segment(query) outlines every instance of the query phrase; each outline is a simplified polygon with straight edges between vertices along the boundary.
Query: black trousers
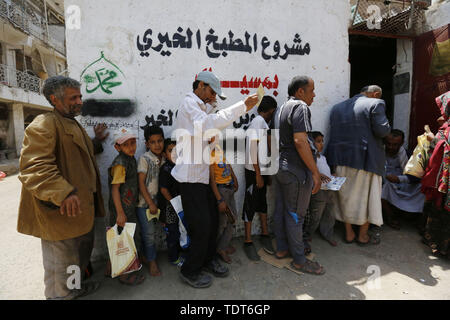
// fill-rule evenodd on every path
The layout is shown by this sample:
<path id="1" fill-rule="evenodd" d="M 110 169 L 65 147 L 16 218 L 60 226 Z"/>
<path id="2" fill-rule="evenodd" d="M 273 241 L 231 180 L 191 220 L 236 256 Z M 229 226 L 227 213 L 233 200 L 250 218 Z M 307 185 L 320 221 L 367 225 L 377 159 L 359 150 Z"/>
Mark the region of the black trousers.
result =
<path id="1" fill-rule="evenodd" d="M 180 247 L 179 243 L 180 239 L 179 224 L 177 223 L 172 223 L 170 224 L 166 224 L 166 239 L 168 251 L 168 257 L 170 262 L 174 262 L 179 258 L 179 254 L 181 250 Z"/>
<path id="2" fill-rule="evenodd" d="M 255 171 L 245 169 L 245 174 L 246 188 L 242 218 L 246 222 L 252 222 L 253 219 L 256 212 L 261 213 L 267 213 L 267 204 L 266 195 L 268 179 L 268 175 L 262 175 L 264 182 L 263 188 L 256 188 L 256 175 Z M 248 188 L 253 185 L 253 192 L 247 192 Z"/>
<path id="3" fill-rule="evenodd" d="M 186 259 L 181 268 L 181 273 L 186 276 L 194 276 L 199 274 L 202 268 L 215 257 L 217 244 L 218 220 L 217 202 L 209 185 L 198 183 L 180 183 L 180 192 L 187 230 L 188 235 L 190 238 L 190 246 L 186 255 Z"/>

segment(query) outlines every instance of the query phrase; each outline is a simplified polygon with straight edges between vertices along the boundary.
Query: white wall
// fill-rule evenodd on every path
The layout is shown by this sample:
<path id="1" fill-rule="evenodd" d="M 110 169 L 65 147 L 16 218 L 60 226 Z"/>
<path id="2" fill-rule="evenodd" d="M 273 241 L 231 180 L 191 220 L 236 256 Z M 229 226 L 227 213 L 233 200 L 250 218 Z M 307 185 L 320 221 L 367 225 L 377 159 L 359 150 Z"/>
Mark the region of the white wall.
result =
<path id="1" fill-rule="evenodd" d="M 411 106 L 413 67 L 413 40 L 405 39 L 397 39 L 397 60 L 395 76 L 406 73 L 409 73 L 410 80 L 408 92 L 394 95 L 394 111 L 393 128 L 402 130 L 405 134 L 405 142 L 404 147 L 407 148 L 408 146 Z"/>
<path id="2" fill-rule="evenodd" d="M 117 76 L 114 80 L 123 84 L 110 88 L 113 94 L 107 94 L 99 88 L 90 94 L 86 90 L 86 83 L 83 84 L 83 99 L 93 98 L 97 99 L 126 98 L 136 102 L 136 112 L 125 118 L 81 116 L 80 120 L 92 136 L 94 123 L 105 121 L 110 124 L 131 126 L 139 135 L 137 158 L 144 152 L 143 130 L 138 128 L 146 124 L 145 117 L 153 115 L 156 119 L 162 109 L 175 113 L 180 102 L 186 93 L 192 91 L 192 83 L 196 74 L 206 68 L 210 68 L 223 80 L 241 81 L 245 75 L 249 81 L 253 76 L 273 82 L 276 74 L 279 81 L 277 89 L 265 89 L 267 94 L 279 93 L 276 98 L 280 106 L 287 97 L 287 85 L 293 76 L 305 74 L 315 79 L 316 97 L 311 108 L 313 128 L 326 132 L 329 110 L 332 105 L 348 97 L 350 77 L 348 58 L 348 40 L 347 25 L 349 17 L 348 0 L 282 1 L 239 1 L 235 0 L 216 2 L 202 0 L 198 1 L 108 1 L 66 0 L 65 4 L 66 14 L 66 27 L 69 20 L 72 27 L 66 29 L 67 57 L 70 76 L 79 80 L 83 71 L 103 53 L 105 57 L 118 67 L 119 71 L 103 60 L 84 72 L 95 76 L 95 71 L 104 68 L 115 71 Z M 170 56 L 163 56 L 152 49 L 148 50 L 149 57 L 141 56 L 136 44 L 138 35 L 141 42 L 147 29 L 152 29 L 152 47 L 159 45 L 158 33 L 168 33 L 171 40 L 178 27 L 184 28 L 182 34 L 186 35 L 187 27 L 192 31 L 192 48 L 163 48 L 171 52 Z M 231 29 L 235 38 L 244 39 L 245 31 L 250 34 L 249 42 L 253 53 L 229 51 L 226 57 L 210 58 L 206 52 L 206 37 L 211 28 L 219 38 L 219 44 Z M 300 35 L 303 47 L 309 42 L 310 55 L 291 55 L 284 59 L 263 59 L 261 41 L 264 36 L 271 42 L 265 52 L 274 56 L 274 42 L 278 40 L 281 47 L 281 55 L 285 53 L 284 46 L 292 47 L 295 33 Z M 107 201 L 106 171 L 117 152 L 112 148 L 112 133 L 105 145 L 105 151 L 97 158 L 102 175 L 105 197 Z M 244 98 L 240 88 L 223 88 L 228 100 L 218 102 L 222 108 Z M 76 28 L 77 11 L 72 5 L 77 5 L 81 14 L 80 29 Z M 236 173 L 243 179 L 243 170 L 241 166 L 234 166 Z M 170 135 L 173 126 L 163 126 L 166 136 Z M 242 208 L 242 189 L 237 198 L 237 205 Z M 201 43 L 199 49 L 196 36 L 197 31 L 201 32 Z M 253 37 L 257 34 L 257 49 L 254 53 Z M 95 82 L 90 84 L 91 90 L 97 86 Z M 248 89 L 252 94 L 257 89 Z"/>
<path id="3" fill-rule="evenodd" d="M 437 28 L 441 27 L 450 23 L 450 0 L 433 0 L 431 5 L 425 12 L 425 28 L 424 32 L 430 31 Z"/>

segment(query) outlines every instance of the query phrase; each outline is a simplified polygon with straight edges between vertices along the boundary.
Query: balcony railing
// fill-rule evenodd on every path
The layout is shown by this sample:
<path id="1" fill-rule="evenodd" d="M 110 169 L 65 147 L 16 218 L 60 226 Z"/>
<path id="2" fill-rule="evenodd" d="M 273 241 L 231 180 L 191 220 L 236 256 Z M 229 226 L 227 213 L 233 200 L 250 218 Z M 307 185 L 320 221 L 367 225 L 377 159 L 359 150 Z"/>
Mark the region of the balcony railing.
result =
<path id="1" fill-rule="evenodd" d="M 13 3 L 9 3 L 4 0 L 0 0 L 0 16 L 8 20 L 16 27 L 20 29 L 26 33 L 32 35 L 37 38 L 43 41 L 49 45 L 62 54 L 65 55 L 65 46 L 64 42 L 59 41 L 50 35 L 47 34 L 46 25 L 45 19 L 36 13 L 32 14 L 27 13 L 22 6 L 17 5 Z"/>
<path id="2" fill-rule="evenodd" d="M 35 92 L 40 94 L 43 81 L 39 78 L 25 71 L 20 71 L 12 67 L 0 63 L 0 84 L 7 85 L 7 86 L 16 87 Z"/>
<path id="3" fill-rule="evenodd" d="M 404 37 L 408 38 L 412 38 L 421 33 L 424 16 L 424 11 L 432 2 L 428 0 L 392 0 L 388 1 L 378 0 L 351 0 L 351 5 L 352 21 L 349 30 L 349 34 L 356 34 L 400 38 Z"/>

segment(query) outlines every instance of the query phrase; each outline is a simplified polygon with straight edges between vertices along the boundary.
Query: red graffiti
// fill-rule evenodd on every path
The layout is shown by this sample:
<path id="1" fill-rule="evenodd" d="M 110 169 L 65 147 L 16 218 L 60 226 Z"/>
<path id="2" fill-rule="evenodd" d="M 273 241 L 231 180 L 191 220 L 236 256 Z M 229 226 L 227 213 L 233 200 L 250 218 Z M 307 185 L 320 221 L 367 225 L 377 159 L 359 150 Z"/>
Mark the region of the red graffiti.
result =
<path id="1" fill-rule="evenodd" d="M 258 77 L 253 77 L 249 80 L 247 80 L 247 75 L 243 76 L 242 80 L 238 81 L 233 81 L 225 80 L 221 81 L 221 88 L 239 88 L 243 89 L 239 92 L 243 95 L 247 95 L 251 92 L 247 89 L 257 89 L 261 83 L 264 88 L 269 90 L 278 88 L 279 80 L 276 73 L 272 81 L 270 81 L 268 76 L 262 80 Z M 201 71 L 208 71 L 212 72 L 212 67 L 208 68 L 205 68 Z M 278 93 L 275 89 L 272 94 L 276 97 Z M 195 78 L 197 80 L 197 74 Z"/>

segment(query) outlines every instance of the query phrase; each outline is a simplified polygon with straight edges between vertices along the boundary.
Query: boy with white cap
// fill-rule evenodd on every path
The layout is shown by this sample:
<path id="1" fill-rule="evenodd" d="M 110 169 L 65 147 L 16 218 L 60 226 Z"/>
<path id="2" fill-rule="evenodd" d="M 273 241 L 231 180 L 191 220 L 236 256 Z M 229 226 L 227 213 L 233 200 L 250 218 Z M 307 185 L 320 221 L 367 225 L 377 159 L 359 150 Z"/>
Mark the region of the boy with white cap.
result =
<path id="1" fill-rule="evenodd" d="M 124 227 L 126 222 L 137 223 L 136 208 L 139 193 L 138 186 L 137 162 L 134 156 L 136 151 L 136 135 L 127 128 L 120 128 L 114 135 L 115 149 L 119 152 L 108 169 L 108 182 L 110 194 L 109 200 L 110 226 L 114 226 L 116 224 L 120 227 Z M 119 282 L 129 285 L 136 285 L 142 283 L 145 278 L 143 275 L 134 272 L 119 276 Z M 135 232 L 135 243 L 139 243 L 136 238 L 139 236 L 139 232 Z"/>

